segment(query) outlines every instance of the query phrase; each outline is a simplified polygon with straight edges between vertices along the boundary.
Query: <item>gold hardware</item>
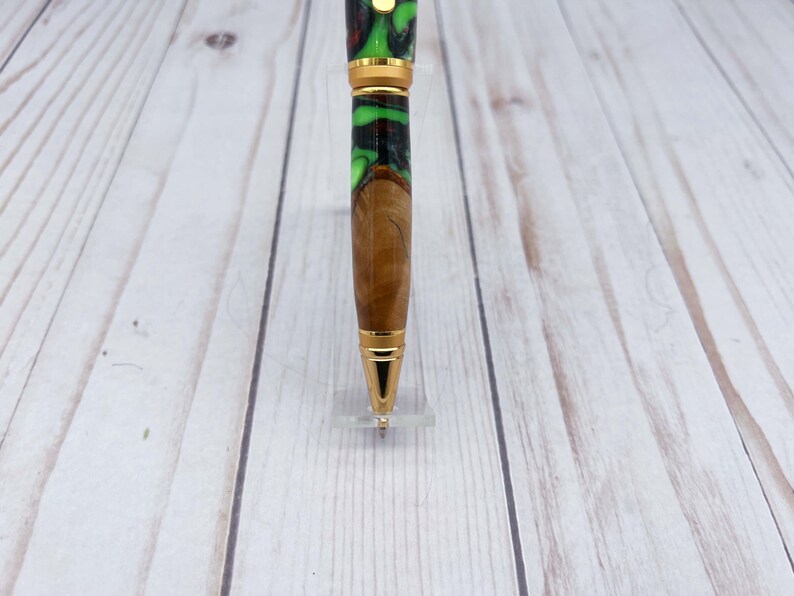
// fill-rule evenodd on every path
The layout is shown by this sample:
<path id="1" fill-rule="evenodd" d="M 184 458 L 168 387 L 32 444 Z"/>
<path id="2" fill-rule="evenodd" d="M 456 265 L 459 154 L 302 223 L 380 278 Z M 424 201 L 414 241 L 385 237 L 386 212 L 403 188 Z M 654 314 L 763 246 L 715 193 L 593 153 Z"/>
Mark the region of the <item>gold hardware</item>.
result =
<path id="1" fill-rule="evenodd" d="M 349 62 L 348 67 L 349 83 L 354 89 L 377 86 L 384 87 L 396 87 L 404 89 L 409 89 L 413 81 L 413 63 L 407 60 L 395 58 L 362 58 Z"/>
<path id="2" fill-rule="evenodd" d="M 413 69 L 413 64 L 411 61 L 399 58 L 387 57 L 369 57 L 365 58 L 361 58 L 348 62 L 348 68 L 353 68 L 365 66 L 384 65 L 393 66 L 397 66 L 405 68 Z"/>
<path id="3" fill-rule="evenodd" d="M 396 0 L 373 0 L 372 4 L 374 9 L 378 12 L 384 14 L 392 12 L 395 8 Z"/>
<path id="4" fill-rule="evenodd" d="M 375 415 L 382 414 L 388 414 L 393 412 L 400 372 L 405 349 L 405 330 L 378 332 L 359 330 L 360 350 L 369 392 L 372 410 Z"/>
<path id="5" fill-rule="evenodd" d="M 388 94 L 409 97 L 409 91 L 398 87 L 382 86 L 371 86 L 367 87 L 355 88 L 351 93 L 353 97 L 372 94 Z"/>
<path id="6" fill-rule="evenodd" d="M 385 348 L 404 344 L 406 329 L 391 331 L 371 331 L 359 329 L 359 337 L 361 345 L 370 348 Z"/>

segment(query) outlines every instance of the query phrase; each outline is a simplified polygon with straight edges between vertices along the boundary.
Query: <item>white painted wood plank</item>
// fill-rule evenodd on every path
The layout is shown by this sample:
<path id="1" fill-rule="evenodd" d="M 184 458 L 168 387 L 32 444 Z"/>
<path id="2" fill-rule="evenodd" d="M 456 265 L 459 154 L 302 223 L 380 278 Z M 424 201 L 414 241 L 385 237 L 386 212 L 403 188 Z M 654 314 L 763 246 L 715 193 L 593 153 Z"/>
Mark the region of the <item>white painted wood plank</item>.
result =
<path id="1" fill-rule="evenodd" d="M 794 170 L 794 3 L 790 0 L 677 0 L 677 4 L 690 25 L 759 124 L 788 165 L 790 170 Z"/>
<path id="2" fill-rule="evenodd" d="M 670 271 L 555 2 L 522 3 L 517 0 L 481 8 L 477 2 L 442 2 L 479 268 L 508 445 L 530 593 L 613 594 L 659 593 L 782 594 L 794 591 L 794 580 L 773 520 Z M 651 17 L 637 43 L 662 45 Z M 659 86 L 671 83 L 658 73 Z"/>
<path id="3" fill-rule="evenodd" d="M 39 15 L 46 4 L 48 0 L 4 0 L 0 5 L 0 66 L 6 62 L 15 48 L 24 37 L 26 33 Z"/>
<path id="4" fill-rule="evenodd" d="M 415 293 L 407 342 L 410 355 L 421 351 L 421 366 L 404 367 L 403 385 L 423 374 L 437 413 L 437 427 L 424 430 L 393 429 L 383 442 L 374 431 L 330 429 L 332 388 L 327 385 L 337 376 L 354 386 L 364 384 L 357 348 L 349 246 L 349 196 L 343 187 L 337 197 L 329 190 L 328 117 L 326 98 L 326 68 L 344 62 L 344 22 L 341 3 L 314 2 L 309 25 L 272 296 L 235 556 L 232 593 L 383 594 L 508 594 L 517 592 L 511 541 L 487 380 L 452 133 L 431 1 L 420 7 L 418 61 L 437 65 L 422 142 L 414 145 L 414 246 L 412 254 Z M 338 148 L 341 167 L 350 167 L 348 134 Z M 350 121 L 347 100 L 342 111 L 330 117 Z M 330 91 L 349 97 L 345 81 Z"/>
<path id="5" fill-rule="evenodd" d="M 259 320 L 295 64 L 301 4 L 190 2 L 32 371 L 0 453 L 0 592 L 93 594 L 156 593 L 216 593 L 219 589 L 234 476 Z M 205 37 L 220 30 L 236 33 L 238 43 L 222 51 L 206 47 Z M 118 35 L 144 26 L 127 20 Z"/>
<path id="6" fill-rule="evenodd" d="M 794 391 L 794 333 L 794 234 L 794 180 L 779 156 L 703 48 L 676 7 L 669 2 L 656 0 L 641 3 L 621 2 L 611 5 L 590 0 L 562 3 L 594 83 L 666 253 L 717 378 L 759 476 L 789 550 L 794 543 Z"/>
<path id="7" fill-rule="evenodd" d="M 49 7 L 0 77 L 0 309 L 0 441 L 7 428 L 54 313 L 106 193 L 183 8 L 182 0 L 144 2 L 56 3 Z"/>

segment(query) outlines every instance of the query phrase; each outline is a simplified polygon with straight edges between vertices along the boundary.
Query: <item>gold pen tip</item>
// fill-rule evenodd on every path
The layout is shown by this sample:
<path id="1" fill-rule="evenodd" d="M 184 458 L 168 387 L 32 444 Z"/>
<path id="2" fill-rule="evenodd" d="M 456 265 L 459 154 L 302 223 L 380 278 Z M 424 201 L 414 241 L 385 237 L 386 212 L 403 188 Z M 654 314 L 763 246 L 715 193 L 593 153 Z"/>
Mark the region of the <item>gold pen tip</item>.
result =
<path id="1" fill-rule="evenodd" d="M 385 439 L 389 421 L 385 418 L 380 418 L 378 421 L 378 432 L 381 439 Z"/>
<path id="2" fill-rule="evenodd" d="M 405 330 L 377 332 L 359 330 L 360 349 L 372 410 L 376 416 L 393 412 L 399 378 L 405 347 L 404 338 Z"/>

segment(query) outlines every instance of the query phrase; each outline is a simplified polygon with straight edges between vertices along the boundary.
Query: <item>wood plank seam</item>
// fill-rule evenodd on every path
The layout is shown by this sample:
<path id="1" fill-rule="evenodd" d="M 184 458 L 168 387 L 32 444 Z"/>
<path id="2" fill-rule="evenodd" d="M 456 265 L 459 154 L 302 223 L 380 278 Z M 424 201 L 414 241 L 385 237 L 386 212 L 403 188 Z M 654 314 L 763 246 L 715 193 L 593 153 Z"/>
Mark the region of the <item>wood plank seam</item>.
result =
<path id="1" fill-rule="evenodd" d="M 3 516 L 2 549 L 3 568 L 15 558 L 16 537 L 35 526 L 17 583 L 19 592 L 43 591 L 55 572 L 63 592 L 124 591 L 130 586 L 159 593 L 216 593 L 220 586 L 239 447 L 255 345 L 279 183 L 280 157 L 285 139 L 302 4 L 277 9 L 245 1 L 223 6 L 201 0 L 189 2 L 175 34 L 184 0 L 166 0 L 167 13 L 157 17 L 155 31 L 136 66 L 153 76 L 167 47 L 167 55 L 79 263 L 60 306 L 0 456 L 2 476 L 31 487 L 13 495 L 13 487 L 0 483 Z M 55 3 L 21 49 L 5 75 L 42 53 L 75 12 L 93 3 Z M 115 94 L 126 127 L 105 130 L 114 136 L 113 166 L 139 110 L 121 109 L 129 96 L 144 99 L 149 79 L 129 93 Z M 37 475 L 57 447 L 57 464 L 36 512 L 30 506 L 30 495 L 39 493 Z M 57 273 L 64 282 L 90 223 L 91 209 L 69 247 L 70 257 Z M 60 475 L 73 456 L 81 461 L 80 488 L 59 494 L 59 482 L 74 483 L 75 474 Z M 211 32 L 238 31 L 240 43 L 230 49 L 213 47 Z M 119 504 L 139 490 L 146 494 L 133 499 L 141 506 L 125 510 L 142 523 L 129 524 L 130 516 L 118 513 Z M 102 183 L 93 194 L 92 207 L 100 201 L 115 167 L 107 167 Z M 281 35 L 263 36 L 255 33 L 277 18 Z M 76 377 L 95 361 L 87 387 L 79 389 Z M 126 18 L 126 32 L 152 30 L 147 25 Z M 56 290 L 48 286 L 48 310 L 60 299 L 60 282 Z M 111 515 L 100 524 L 86 498 Z M 112 54 L 134 51 L 124 34 Z M 38 35 L 53 12 L 61 16 L 57 28 L 53 20 L 43 39 Z M 71 425 L 63 445 L 50 447 L 65 425 Z M 112 567 L 112 587 L 96 578 Z M 99 439 L 103 448 L 70 446 Z M 96 76 L 103 98 L 113 89 Z M 74 349 L 52 348 L 65 336 Z M 50 319 L 48 311 L 37 326 L 45 333 Z M 76 415 L 67 422 L 59 413 L 70 414 L 79 397 Z M 65 374 L 52 377 L 53 366 L 63 365 Z M 49 66 L 60 52 L 44 52 Z M 52 378 L 59 386 L 51 392 L 43 388 Z M 35 355 L 40 338 L 34 340 L 27 355 Z M 176 280 L 184 273 L 197 287 Z M 73 184 L 73 196 L 82 196 L 81 185 Z M 111 316 L 110 333 L 99 326 Z M 159 2 L 140 3 L 136 13 Z M 111 2 L 126 12 L 129 2 Z M 122 360 L 136 365 L 115 370 Z M 115 58 L 115 73 L 126 68 Z M 134 86 L 133 71 L 124 89 Z M 191 560 L 175 567 L 174 558 Z M 30 77 L 23 92 L 40 77 Z M 90 18 L 94 32 L 101 24 Z M 108 528 L 118 522 L 119 533 Z"/>
<path id="2" fill-rule="evenodd" d="M 730 381 L 730 376 L 724 368 L 716 346 L 703 316 L 693 318 L 697 332 L 719 384 L 731 412 L 743 448 L 749 460 L 778 533 L 784 550 L 793 572 L 794 563 L 789 547 L 783 535 L 779 521 L 771 505 L 766 488 L 763 484 L 757 470 L 756 465 L 750 454 L 740 427 L 736 421 L 736 416 L 740 415 L 755 425 L 754 420 Z M 671 0 L 705 53 L 718 71 L 769 145 L 788 173 L 794 178 L 794 172 L 757 115 L 706 42 L 701 33 L 679 0 Z M 765 360 L 770 363 L 770 372 L 782 393 L 790 395 L 790 389 L 786 384 L 779 369 L 756 331 L 754 335 L 758 336 L 758 348 L 768 356 Z M 747 314 L 748 327 L 755 327 L 734 283 L 727 270 L 722 271 L 735 292 L 734 299 L 742 304 L 742 312 Z M 688 294 L 682 290 L 688 310 L 690 308 Z M 671 263 L 672 270 L 678 273 L 678 268 Z M 657 238 L 663 247 L 662 239 L 657 234 Z M 638 186 L 637 191 L 643 196 Z M 715 373 L 720 368 L 720 374 Z"/>
<path id="3" fill-rule="evenodd" d="M 449 54 L 444 31 L 444 24 L 440 2 L 436 2 L 435 6 L 438 25 L 438 32 L 443 64 L 443 71 L 447 81 L 447 96 L 452 122 L 458 173 L 461 185 L 470 256 L 473 269 L 479 319 L 487 368 L 491 402 L 499 449 L 499 453 L 510 527 L 514 558 L 516 577 L 519 593 L 523 596 L 528 594 L 528 584 L 517 514 L 512 478 L 507 450 L 500 398 L 496 378 L 487 320 L 484 305 L 476 249 L 474 241 L 472 220 L 467 183 L 464 171 L 460 137 L 460 126 L 454 98 L 454 85 L 449 64 Z"/>
<path id="4" fill-rule="evenodd" d="M 123 161 L 126 149 L 143 112 L 149 95 L 153 87 L 166 56 L 167 52 L 167 47 L 160 57 L 154 75 L 142 101 L 139 109 L 123 143 L 124 147 L 118 160 L 115 164 L 115 170 L 111 175 L 110 180 L 95 210 L 87 231 L 81 244 L 56 305 L 51 314 L 47 328 L 41 342 L 41 347 L 46 342 L 52 322 L 56 316 L 63 298 L 68 289 L 73 275 L 79 262 L 99 214 L 111 188 L 119 167 Z M 15 414 L 37 362 L 41 349 L 36 352 L 29 368 L 23 387 L 18 396 L 10 417 L 0 436 L 0 449 L 2 449 L 8 430 L 13 423 Z M 188 0 L 183 0 L 175 30 L 179 25 L 184 14 Z M 137 80 L 141 80 L 145 77 L 146 73 L 142 72 Z M 0 356 L 7 347 L 7 345 L 0 349 Z M 136 98 L 132 96 L 128 103 L 133 103 Z M 5 294 L 1 294 L 0 299 L 1 305 Z M 44 271 L 42 271 L 39 282 L 44 275 Z M 112 141 L 109 137 L 106 146 Z M 31 293 L 35 291 L 35 286 Z"/>
<path id="5" fill-rule="evenodd" d="M 409 354 L 423 353 L 423 363 L 416 362 L 403 372 L 418 381 L 421 369 L 441 371 L 423 378 L 435 411 L 445 411 L 444 423 L 433 429 L 390 433 L 383 443 L 376 433 L 334 430 L 326 416 L 336 387 L 361 387 L 360 357 L 355 348 L 349 244 L 349 189 L 344 178 L 330 184 L 327 179 L 349 168 L 346 123 L 350 117 L 347 84 L 342 77 L 328 81 L 329 61 L 342 54 L 343 24 L 331 3 L 314 2 L 308 30 L 285 202 L 250 450 L 235 559 L 232 593 L 267 593 L 422 594 L 468 593 L 517 594 L 510 533 L 474 290 L 459 178 L 453 150 L 454 140 L 444 80 L 434 77 L 429 96 L 423 139 L 440 140 L 443 151 L 428 149 L 418 137 L 416 180 L 424 180 L 414 206 L 428 233 L 415 237 L 423 243 L 422 259 L 415 259 L 414 271 L 422 307 L 412 313 L 418 318 Z M 436 65 L 442 64 L 433 9 L 423 11 L 428 27 L 419 26 L 421 55 Z M 281 103 L 289 110 L 289 91 L 285 87 Z M 413 123 L 421 123 L 420 107 L 412 113 Z"/>
<path id="6" fill-rule="evenodd" d="M 157 62 L 155 72 L 140 104 L 140 108 L 134 118 L 135 123 L 130 129 L 124 140 L 124 147 L 118 160 L 114 165 L 110 180 L 95 211 L 88 229 L 58 300 L 48 323 L 46 331 L 39 348 L 28 371 L 23 388 L 19 395 L 12 414 L 0 440 L 0 448 L 2 448 L 7 437 L 7 431 L 12 425 L 16 411 L 35 368 L 40 353 L 62 302 L 89 238 L 95 222 L 111 187 L 117 171 L 123 160 L 124 153 L 143 111 L 144 106 L 167 54 L 168 46 L 165 46 Z M 59 448 L 53 454 L 44 470 L 40 473 L 46 478 L 42 482 L 41 491 L 30 497 L 34 504 L 33 508 L 37 513 L 42 493 L 57 462 L 60 447 L 70 428 L 71 422 L 79 404 L 78 398 L 73 407 L 67 415 L 68 421 L 63 430 L 59 442 Z M 22 566 L 22 562 L 25 558 L 34 524 L 31 524 L 21 539 L 17 555 L 17 563 L 11 576 L 2 578 L 12 592 Z M 82 373 L 79 385 L 75 390 L 74 395 L 80 395 L 93 369 L 93 365 L 85 368 Z M 178 13 L 179 17 L 174 24 L 175 30 L 181 20 L 187 5 L 187 0 L 183 0 Z M 158 18 L 167 4 L 164 2 L 159 5 L 159 9 L 151 13 L 153 18 L 146 17 L 150 22 Z M 104 332 L 96 345 L 95 351 L 98 355 L 105 338 Z M 133 103 L 138 98 L 136 93 L 128 99 L 127 104 Z M 146 77 L 144 70 L 135 81 L 140 81 Z M 129 263 L 130 268 L 135 261 L 136 249 Z M 114 298 L 117 302 L 123 291 L 123 286 Z M 110 320 L 105 320 L 105 330 L 110 326 Z M 98 361 L 96 357 L 91 359 L 92 364 Z M 105 109 L 100 109 L 100 118 Z M 146 41 L 145 34 L 140 42 Z"/>
<path id="7" fill-rule="evenodd" d="M 57 447 L 42 473 L 44 477 L 36 494 L 31 497 L 34 521 L 38 515 L 41 500 L 48 482 L 57 463 L 61 448 L 68 434 L 80 403 L 83 394 L 96 364 L 99 360 L 98 356 L 106 339 L 112 323 L 112 316 L 106 316 L 102 323 L 102 330 L 99 337 L 92 347 L 94 356 L 82 371 L 78 383 L 73 392 L 75 399 L 66 416 L 67 421 L 57 440 Z M 31 523 L 20 541 L 14 575 L 11 579 L 11 592 L 22 569 L 22 564 L 26 555 L 35 525 Z M 131 253 L 125 272 L 124 278 L 128 280 L 133 267 L 139 255 L 144 236 L 140 240 Z M 126 287 L 126 282 L 120 285 L 113 297 L 114 313 Z M 156 202 L 147 214 L 147 229 L 153 218 Z M 166 181 L 163 177 L 158 188 L 158 196 L 162 193 Z M 183 125 L 183 131 L 187 124 L 187 117 Z"/>
<path id="8" fill-rule="evenodd" d="M 0 291 L 0 305 L 2 305 L 10 291 L 19 273 L 36 245 L 44 227 L 39 228 L 35 241 L 29 246 L 25 258 L 19 265 L 4 287 Z M 35 119 L 33 124 L 29 127 L 22 142 L 17 146 L 7 160 L 2 164 L 0 164 L 0 175 L 3 174 L 12 162 L 15 156 L 21 149 L 24 143 L 30 136 L 35 129 L 41 117 L 51 106 L 54 98 L 47 102 L 44 110 L 39 113 L 39 117 Z M 23 225 L 28 219 L 35 206 L 35 202 L 31 202 L 20 223 L 0 250 L 0 256 L 2 256 L 17 237 Z M 60 60 L 67 54 L 63 51 L 50 69 L 46 72 L 44 78 L 42 78 L 28 96 L 28 100 L 38 91 L 46 79 L 60 63 Z M 11 201 L 11 197 L 18 191 L 21 184 L 23 183 L 24 177 L 20 177 L 5 202 L 0 205 L 0 216 L 2 216 L 6 208 Z M 77 97 L 80 91 L 79 86 L 70 96 L 67 102 L 60 110 L 58 115 L 58 119 L 65 114 Z M 35 151 L 38 156 L 47 144 L 54 129 L 50 129 L 38 145 Z M 5 130 L 20 113 L 22 106 L 13 115 L 0 125 L 0 134 L 2 134 Z M 1 92 L 17 81 L 26 70 L 24 69 L 19 73 L 14 76 L 8 81 L 4 82 L 0 89 Z M 98 122 L 104 112 L 111 104 L 112 94 L 106 103 L 96 111 L 101 114 L 97 121 Z M 21 316 L 21 313 L 12 327 L 7 339 L 12 337 Z M 28 296 L 29 300 L 42 277 L 45 276 L 43 270 L 36 284 Z M 75 123 L 72 133 L 78 129 L 82 122 L 82 116 L 79 121 Z M 58 165 L 59 159 L 48 174 L 47 177 L 51 177 Z M 8 346 L 6 343 L 0 351 L 0 358 Z M 81 62 L 89 53 L 88 51 L 80 56 Z M 87 29 L 89 25 L 85 25 L 81 30 L 81 33 Z M 64 149 L 60 156 L 61 158 L 65 155 L 66 149 Z M 73 165 L 72 174 L 77 166 L 77 162 Z M 49 46 L 48 52 L 52 49 L 52 45 Z M 85 146 L 80 149 L 81 153 Z M 32 166 L 28 165 L 28 170 Z M 68 24 L 71 26 L 74 22 Z M 97 53 L 101 55 L 102 51 Z M 120 27 L 117 32 L 121 31 Z"/>
<path id="9" fill-rule="evenodd" d="M 14 45 L 6 58 L 0 66 L 0 75 L 13 58 L 18 49 L 24 42 L 30 32 L 38 22 L 49 7 L 52 1 L 53 0 L 47 0 L 38 13 L 19 39 Z"/>
<path id="10" fill-rule="evenodd" d="M 681 4 L 679 0 L 671 0 L 678 10 L 684 20 L 703 49 L 706 54 L 719 72 L 770 146 L 788 173 L 794 178 L 794 170 L 785 158 L 782 151 L 776 144 L 767 130 L 744 96 L 738 88 L 730 76 L 706 42 L 700 31 L 689 15 Z M 790 0 L 793 4 L 794 0 Z"/>
<path id="11" fill-rule="evenodd" d="M 574 43 L 595 94 L 601 110 L 615 138 L 615 143 L 630 175 L 633 184 L 649 217 L 655 237 L 674 276 L 675 281 L 690 317 L 699 340 L 727 406 L 743 450 L 748 459 L 750 465 L 772 519 L 792 571 L 794 571 L 794 561 L 785 540 L 778 520 L 769 500 L 766 489 L 760 479 L 756 465 L 750 454 L 740 426 L 737 421 L 737 415 L 755 425 L 754 420 L 731 381 L 730 376 L 723 363 L 716 343 L 706 322 L 700 302 L 692 280 L 678 248 L 675 254 L 671 254 L 670 248 L 664 240 L 650 209 L 648 200 L 639 183 L 617 134 L 617 129 L 611 113 L 604 108 L 604 99 L 600 90 L 593 80 L 583 58 L 584 54 L 579 41 L 573 33 L 571 21 L 564 3 L 557 2 L 570 37 Z M 788 165 L 748 105 L 728 77 L 681 8 L 677 0 L 670 0 L 675 4 L 697 39 L 770 145 L 788 172 L 793 173 Z"/>
<path id="12" fill-rule="evenodd" d="M 37 363 L 41 350 L 41 346 L 47 341 L 53 321 L 57 314 L 64 296 L 68 290 L 69 284 L 88 240 L 102 206 L 111 186 L 109 184 L 95 212 L 72 267 L 68 275 L 60 296 L 52 312 L 46 329 L 41 341 L 41 345 L 34 355 L 21 390 L 18 395 L 13 409 L 8 419 L 7 423 L 0 434 L 0 449 L 1 451 L 9 429 L 13 424 L 15 415 Z M 125 144 L 128 143 L 134 129 L 134 125 L 127 139 Z M 0 350 L 0 356 L 2 356 L 8 344 Z M 123 152 L 122 157 L 116 165 L 117 169 L 123 159 Z M 43 271 L 38 281 L 45 275 Z M 3 296 L 0 296 L 0 304 L 2 301 Z M 138 118 L 142 110 L 138 113 Z M 15 329 L 13 327 L 12 334 Z"/>
<path id="13" fill-rule="evenodd" d="M 246 410 L 239 452 L 239 457 L 233 495 L 220 592 L 222 596 L 228 596 L 231 592 L 242 499 L 246 475 L 249 449 L 252 432 L 265 339 L 267 331 L 279 237 L 290 157 L 302 66 L 305 50 L 309 19 L 311 12 L 312 0 L 306 0 L 302 21 L 297 61 L 294 76 L 287 134 L 284 150 L 278 197 L 264 292 Z"/>

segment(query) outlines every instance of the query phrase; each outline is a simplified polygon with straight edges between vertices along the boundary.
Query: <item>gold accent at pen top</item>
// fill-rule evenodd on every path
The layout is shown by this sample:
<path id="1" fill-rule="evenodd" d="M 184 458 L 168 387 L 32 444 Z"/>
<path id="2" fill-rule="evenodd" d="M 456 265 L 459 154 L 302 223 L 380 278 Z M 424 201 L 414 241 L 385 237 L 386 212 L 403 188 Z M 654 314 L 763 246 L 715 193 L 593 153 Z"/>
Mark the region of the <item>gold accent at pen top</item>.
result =
<path id="1" fill-rule="evenodd" d="M 373 86 L 388 87 L 395 87 L 408 90 L 413 82 L 413 63 L 407 60 L 395 58 L 380 58 L 362 58 L 348 62 L 348 71 L 349 83 L 354 89 Z"/>
<path id="2" fill-rule="evenodd" d="M 374 9 L 378 12 L 383 14 L 387 14 L 393 11 L 396 4 L 396 0 L 372 0 L 372 4 Z"/>
<path id="3" fill-rule="evenodd" d="M 393 412 L 400 372 L 405 349 L 405 329 L 392 331 L 369 331 L 359 329 L 360 350 L 368 387 L 373 414 L 389 414 Z M 388 419 L 380 418 L 380 424 L 384 424 L 388 426 Z"/>

